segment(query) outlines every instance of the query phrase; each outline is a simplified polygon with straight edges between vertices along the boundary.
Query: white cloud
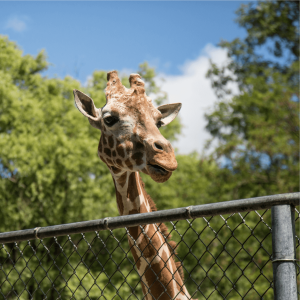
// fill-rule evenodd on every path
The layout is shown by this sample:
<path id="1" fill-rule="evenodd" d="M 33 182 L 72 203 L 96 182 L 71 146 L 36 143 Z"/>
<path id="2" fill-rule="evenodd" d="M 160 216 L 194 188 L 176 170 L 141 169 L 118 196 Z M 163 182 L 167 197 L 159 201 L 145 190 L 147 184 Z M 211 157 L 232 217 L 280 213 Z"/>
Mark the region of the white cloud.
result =
<path id="1" fill-rule="evenodd" d="M 205 144 L 205 141 L 210 138 L 209 133 L 205 130 L 206 122 L 203 115 L 207 112 L 209 108 L 212 108 L 217 99 L 211 87 L 210 80 L 204 76 L 209 68 L 209 58 L 218 65 L 224 64 L 228 60 L 226 50 L 212 46 L 210 43 L 203 50 L 198 58 L 194 60 L 186 62 L 181 68 L 182 74 L 176 76 L 172 75 L 161 74 L 165 81 L 160 83 L 162 90 L 167 92 L 171 103 L 180 102 L 183 104 L 180 113 L 181 120 L 184 126 L 183 131 L 183 135 L 180 136 L 179 141 L 173 144 L 173 146 L 178 148 L 180 153 L 187 154 L 195 150 L 199 153 L 201 153 Z M 235 95 L 238 91 L 237 86 L 230 86 Z"/>
<path id="2" fill-rule="evenodd" d="M 17 32 L 22 32 L 26 30 L 27 28 L 27 23 L 29 19 L 27 16 L 12 16 L 6 21 L 5 28 L 6 29 L 10 29 Z"/>

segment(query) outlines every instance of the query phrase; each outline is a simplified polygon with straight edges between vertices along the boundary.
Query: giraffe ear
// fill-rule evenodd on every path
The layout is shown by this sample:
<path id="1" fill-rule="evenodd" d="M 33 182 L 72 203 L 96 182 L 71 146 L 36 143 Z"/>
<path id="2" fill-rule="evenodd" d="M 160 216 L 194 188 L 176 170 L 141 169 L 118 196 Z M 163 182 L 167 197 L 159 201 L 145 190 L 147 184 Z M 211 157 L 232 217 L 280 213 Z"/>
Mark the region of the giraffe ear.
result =
<path id="1" fill-rule="evenodd" d="M 93 101 L 90 97 L 83 93 L 78 90 L 74 89 L 73 91 L 75 104 L 78 109 L 83 115 L 87 117 L 89 121 L 92 126 L 98 129 L 101 129 L 101 115 L 99 111 L 95 106 Z"/>
<path id="2" fill-rule="evenodd" d="M 161 124 L 162 122 L 161 126 L 165 126 L 174 120 L 175 118 L 178 114 L 181 108 L 182 104 L 180 103 L 171 103 L 173 104 L 168 104 L 162 105 L 156 108 L 161 112 L 162 115 Z"/>

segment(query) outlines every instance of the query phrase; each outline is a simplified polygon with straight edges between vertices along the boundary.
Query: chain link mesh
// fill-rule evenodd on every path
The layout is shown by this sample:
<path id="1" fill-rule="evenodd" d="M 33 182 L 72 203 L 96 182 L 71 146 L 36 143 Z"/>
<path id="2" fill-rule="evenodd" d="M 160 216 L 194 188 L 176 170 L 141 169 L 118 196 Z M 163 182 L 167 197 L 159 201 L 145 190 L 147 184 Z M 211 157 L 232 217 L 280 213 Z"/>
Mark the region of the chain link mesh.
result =
<path id="1" fill-rule="evenodd" d="M 142 280 L 138 273 L 130 249 L 127 238 L 129 232 L 125 228 L 105 231 L 87 233 L 0 245 L 0 299 L 108 299 L 146 299 L 142 292 L 141 284 Z M 183 220 L 166 223 L 173 240 L 177 242 L 176 260 L 182 262 L 186 286 L 193 299 L 273 299 L 273 288 L 271 220 L 271 210 L 266 210 L 189 220 Z M 296 232 L 299 233 L 299 212 L 296 208 Z M 300 237 L 296 235 L 296 254 L 300 249 Z M 296 261 L 297 279 L 299 284 L 299 261 Z"/>

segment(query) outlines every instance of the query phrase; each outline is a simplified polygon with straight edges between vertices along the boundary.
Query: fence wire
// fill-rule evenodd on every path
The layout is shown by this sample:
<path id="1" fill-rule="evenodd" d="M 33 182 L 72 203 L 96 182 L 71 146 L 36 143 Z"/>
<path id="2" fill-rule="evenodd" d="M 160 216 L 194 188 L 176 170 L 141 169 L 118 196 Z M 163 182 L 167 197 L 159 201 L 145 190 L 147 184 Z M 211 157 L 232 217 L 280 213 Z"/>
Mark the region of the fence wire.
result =
<path id="1" fill-rule="evenodd" d="M 135 262 L 132 256 L 128 242 L 128 230 L 124 229 L 119 229 L 85 233 L 29 241 L 1 244 L 0 255 L 0 299 L 76 299 L 121 299 L 147 299 L 142 292 L 141 284 L 142 280 L 137 271 Z M 182 262 L 184 274 L 184 283 L 193 299 L 252 299 L 273 299 L 272 260 L 271 210 L 264 210 L 239 213 L 165 223 L 173 239 L 177 244 L 175 259 Z M 299 211 L 295 209 L 296 233 L 299 233 Z M 300 236 L 296 234 L 296 253 L 299 253 Z M 299 286 L 299 262 L 297 262 L 297 278 Z"/>

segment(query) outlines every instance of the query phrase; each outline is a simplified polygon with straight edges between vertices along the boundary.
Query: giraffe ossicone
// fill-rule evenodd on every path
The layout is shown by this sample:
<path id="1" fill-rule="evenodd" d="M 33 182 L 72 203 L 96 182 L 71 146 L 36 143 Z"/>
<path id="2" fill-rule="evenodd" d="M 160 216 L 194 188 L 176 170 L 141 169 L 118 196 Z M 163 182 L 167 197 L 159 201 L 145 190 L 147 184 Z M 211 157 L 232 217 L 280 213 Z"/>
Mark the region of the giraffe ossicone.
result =
<path id="1" fill-rule="evenodd" d="M 101 136 L 98 148 L 98 156 L 108 167 L 112 175 L 115 186 L 118 210 L 120 215 L 124 215 L 150 212 L 156 210 L 156 206 L 145 190 L 139 172 L 149 175 L 154 181 L 162 183 L 168 180 L 177 167 L 177 163 L 172 145 L 160 134 L 159 127 L 169 124 L 175 118 L 181 109 L 181 103 L 166 104 L 155 108 L 150 97 L 145 94 L 145 85 L 139 74 L 131 74 L 129 78 L 130 88 L 123 87 L 116 71 L 112 71 L 107 74 L 106 103 L 102 108 L 96 108 L 92 99 L 78 90 L 74 90 L 75 103 L 80 112 L 87 117 L 91 125 L 101 131 Z M 146 300 L 167 300 L 171 299 L 186 300 L 191 298 L 184 284 L 180 263 L 174 263 L 175 243 L 168 241 L 170 235 L 165 224 L 151 224 L 142 227 L 138 226 L 128 228 L 128 239 L 137 269 L 141 277 L 141 283 L 144 296 Z"/>

